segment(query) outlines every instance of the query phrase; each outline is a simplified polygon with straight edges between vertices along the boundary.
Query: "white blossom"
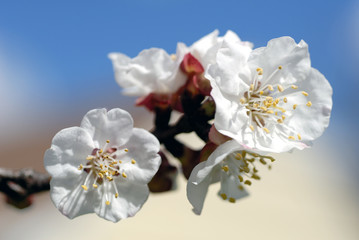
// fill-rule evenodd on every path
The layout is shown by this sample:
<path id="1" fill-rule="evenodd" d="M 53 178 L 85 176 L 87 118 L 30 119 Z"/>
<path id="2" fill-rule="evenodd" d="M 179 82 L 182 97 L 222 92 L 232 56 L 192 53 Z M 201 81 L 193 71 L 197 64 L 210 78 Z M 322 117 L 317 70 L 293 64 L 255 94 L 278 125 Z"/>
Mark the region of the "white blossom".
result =
<path id="1" fill-rule="evenodd" d="M 56 207 L 65 215 L 70 218 L 85 214 L 94 212 L 99 216 L 113 222 L 135 215 L 140 209 L 148 197 L 149 193 L 147 184 L 158 170 L 160 164 L 159 149 L 159 142 L 153 135 L 143 129 L 133 128 L 133 120 L 129 113 L 117 108 L 107 112 L 106 109 L 97 109 L 89 111 L 84 117 L 80 127 L 74 127 L 63 129 L 53 137 L 51 148 L 45 152 L 44 163 L 46 169 L 52 177 L 50 184 L 51 188 L 51 197 Z"/>
<path id="2" fill-rule="evenodd" d="M 192 204 L 194 213 L 201 214 L 202 209 L 209 185 L 220 181 L 221 186 L 219 193 L 223 200 L 227 200 L 232 203 L 237 202 L 235 201 L 248 195 L 248 193 L 245 189 L 245 185 L 249 186 L 252 184 L 252 180 L 259 180 L 258 170 L 255 165 L 259 163 L 264 165 L 275 160 L 271 157 L 252 152 L 236 142 L 235 140 L 229 140 L 216 148 L 206 161 L 199 163 L 193 170 L 187 184 L 187 197 L 191 204 Z"/>
<path id="3" fill-rule="evenodd" d="M 192 46 L 188 47 L 183 43 L 179 42 L 177 46 L 176 54 L 169 55 L 165 50 L 158 48 L 152 48 L 141 51 L 138 56 L 131 58 L 121 53 L 110 53 L 109 57 L 112 61 L 115 74 L 115 78 L 117 82 L 123 89 L 123 93 L 127 95 L 140 96 L 145 96 L 151 93 L 160 94 L 170 94 L 175 92 L 186 83 L 187 77 L 180 69 L 180 65 L 185 55 L 191 53 L 201 63 L 204 68 L 215 60 L 216 52 L 225 38 L 228 41 L 238 42 L 247 47 L 250 51 L 252 44 L 248 42 L 241 42 L 238 36 L 231 31 L 227 32 L 224 37 L 218 37 L 218 29 L 196 41 Z"/>
<path id="4" fill-rule="evenodd" d="M 301 149 L 308 147 L 314 139 L 320 136 L 328 125 L 332 106 L 332 88 L 324 76 L 318 71 L 311 67 L 307 43 L 301 41 L 298 45 L 291 37 L 282 37 L 269 41 L 267 47 L 257 48 L 247 55 L 242 51 L 243 46 L 236 43 L 224 43 L 216 56 L 216 63 L 208 67 L 205 77 L 211 81 L 212 90 L 211 94 L 216 104 L 216 111 L 214 124 L 219 132 L 234 139 L 239 143 L 250 148 L 271 152 L 286 152 L 294 148 Z"/>

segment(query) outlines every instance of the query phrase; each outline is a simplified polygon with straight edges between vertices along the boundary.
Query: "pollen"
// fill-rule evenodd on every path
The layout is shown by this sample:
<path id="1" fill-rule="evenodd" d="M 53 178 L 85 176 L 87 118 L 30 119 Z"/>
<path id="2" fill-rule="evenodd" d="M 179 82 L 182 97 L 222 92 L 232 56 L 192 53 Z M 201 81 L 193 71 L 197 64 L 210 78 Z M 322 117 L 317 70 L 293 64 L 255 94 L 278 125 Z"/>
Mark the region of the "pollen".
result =
<path id="1" fill-rule="evenodd" d="M 234 203 L 237 201 L 235 199 L 231 197 L 230 199 L 229 197 L 229 202 Z"/>
<path id="2" fill-rule="evenodd" d="M 82 170 L 83 169 L 83 165 L 81 163 L 80 166 L 79 165 L 78 170 Z"/>
<path id="3" fill-rule="evenodd" d="M 306 93 L 308 92 L 302 91 L 302 93 L 304 96 L 308 96 L 310 94 Z"/>
<path id="4" fill-rule="evenodd" d="M 107 204 L 105 205 L 110 205 L 110 201 L 107 200 L 105 203 Z"/>
<path id="5" fill-rule="evenodd" d="M 118 198 L 119 194 L 117 193 L 115 193 L 115 198 Z"/>
<path id="6" fill-rule="evenodd" d="M 268 135 L 270 133 L 269 129 L 264 127 L 263 129 Z"/>
<path id="7" fill-rule="evenodd" d="M 95 184 L 94 185 L 93 183 L 93 187 L 96 188 L 99 186 Z"/>
<path id="8" fill-rule="evenodd" d="M 295 110 L 297 108 L 297 104 L 294 104 L 293 106 L 293 110 Z"/>
<path id="9" fill-rule="evenodd" d="M 272 85 L 268 85 L 267 87 L 270 91 L 274 91 L 274 89 Z"/>
<path id="10" fill-rule="evenodd" d="M 238 178 L 240 182 L 243 182 L 243 177 L 240 175 L 238 175 Z"/>
<path id="11" fill-rule="evenodd" d="M 310 101 L 308 101 L 306 105 L 309 107 L 313 106 L 312 105 L 312 102 Z"/>
<path id="12" fill-rule="evenodd" d="M 86 192 L 88 189 L 89 188 L 85 185 L 81 185 L 81 186 Z"/>
<path id="13" fill-rule="evenodd" d="M 252 184 L 250 180 L 247 180 L 243 183 L 250 186 Z"/>
<path id="14" fill-rule="evenodd" d="M 282 68 L 281 64 L 279 67 L 278 65 L 278 69 L 281 70 Z"/>
<path id="15" fill-rule="evenodd" d="M 106 143 L 110 143 L 110 140 L 106 140 Z"/>
<path id="16" fill-rule="evenodd" d="M 283 92 L 284 90 L 283 86 L 279 85 L 278 84 L 277 88 L 279 92 Z"/>
<path id="17" fill-rule="evenodd" d="M 122 175 L 122 177 L 127 178 L 127 176 L 125 172 L 123 172 Z"/>
<path id="18" fill-rule="evenodd" d="M 279 123 L 283 123 L 283 120 L 281 119 L 277 119 L 278 124 Z"/>
<path id="19" fill-rule="evenodd" d="M 130 151 L 126 148 L 126 149 L 123 150 L 126 152 Z"/>
<path id="20" fill-rule="evenodd" d="M 298 86 L 294 85 L 291 85 L 291 88 L 294 89 L 298 89 Z"/>
<path id="21" fill-rule="evenodd" d="M 295 138 L 296 137 L 292 136 L 287 137 L 291 140 L 295 140 Z"/>
<path id="22" fill-rule="evenodd" d="M 302 139 L 300 134 L 297 134 L 298 139 L 301 140 Z"/>
<path id="23" fill-rule="evenodd" d="M 223 171 L 228 172 L 229 171 L 229 167 L 227 166 L 223 166 L 222 169 Z"/>
<path id="24" fill-rule="evenodd" d="M 246 103 L 246 99 L 245 98 L 241 98 L 240 101 L 241 104 L 245 104 Z"/>
<path id="25" fill-rule="evenodd" d="M 260 91 L 259 94 L 262 95 L 264 94 L 264 91 Z"/>
<path id="26" fill-rule="evenodd" d="M 94 159 L 94 157 L 93 156 L 89 156 L 85 159 L 89 161 Z"/>
<path id="27" fill-rule="evenodd" d="M 224 201 L 225 200 L 227 199 L 227 195 L 224 193 L 220 194 L 220 195 Z"/>
<path id="28" fill-rule="evenodd" d="M 259 161 L 264 165 L 266 165 L 268 163 L 262 158 L 261 157 Z"/>
<path id="29" fill-rule="evenodd" d="M 131 159 L 131 163 L 134 164 L 137 162 L 133 159 Z"/>
<path id="30" fill-rule="evenodd" d="M 238 189 L 242 191 L 244 190 L 244 187 L 241 185 L 240 186 L 239 184 Z"/>
<path id="31" fill-rule="evenodd" d="M 288 101 L 286 97 L 284 97 L 283 100 L 286 104 L 287 102 Z"/>
<path id="32" fill-rule="evenodd" d="M 241 154 L 239 153 L 237 153 L 235 157 L 237 160 L 241 160 L 243 158 Z"/>

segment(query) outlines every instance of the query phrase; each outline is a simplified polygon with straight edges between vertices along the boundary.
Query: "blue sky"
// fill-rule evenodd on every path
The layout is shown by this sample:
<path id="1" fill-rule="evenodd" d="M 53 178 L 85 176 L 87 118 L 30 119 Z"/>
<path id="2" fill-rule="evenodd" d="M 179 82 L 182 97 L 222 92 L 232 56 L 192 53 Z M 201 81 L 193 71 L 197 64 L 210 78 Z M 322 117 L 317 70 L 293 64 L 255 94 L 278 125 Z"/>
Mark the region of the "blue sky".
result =
<path id="1" fill-rule="evenodd" d="M 356 66 L 359 55 L 358 45 L 359 39 L 359 5 L 354 1 L 249 1 L 227 0 L 218 1 L 164 0 L 130 0 L 122 1 L 4 1 L 0 2 L 0 80 L 2 85 L 0 106 L 6 108 L 5 115 L 18 114 L 14 109 L 24 109 L 39 115 L 52 110 L 67 111 L 72 108 L 109 107 L 108 102 L 113 101 L 112 106 L 120 106 L 131 101 L 121 97 L 119 88 L 114 81 L 111 62 L 107 59 L 107 54 L 114 51 L 121 52 L 133 57 L 145 48 L 160 47 L 174 53 L 178 40 L 189 45 L 203 36 L 218 28 L 223 35 L 227 29 L 233 30 L 244 40 L 253 42 L 256 47 L 264 46 L 272 38 L 288 35 L 299 41 L 303 39 L 308 43 L 311 55 L 312 65 L 323 73 L 331 83 L 334 89 L 334 99 L 333 122 L 353 109 L 350 102 L 354 102 L 354 96 L 359 87 Z M 350 125 L 355 124 L 355 118 L 345 118 L 346 123 Z M 78 113 L 81 117 L 88 109 Z"/>

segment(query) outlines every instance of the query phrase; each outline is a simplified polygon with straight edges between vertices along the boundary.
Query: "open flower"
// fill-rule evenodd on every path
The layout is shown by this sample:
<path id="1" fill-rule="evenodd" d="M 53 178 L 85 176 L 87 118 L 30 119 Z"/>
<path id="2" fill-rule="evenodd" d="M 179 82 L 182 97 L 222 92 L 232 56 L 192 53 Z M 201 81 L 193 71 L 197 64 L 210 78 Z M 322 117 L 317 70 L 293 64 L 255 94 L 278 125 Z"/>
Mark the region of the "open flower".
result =
<path id="1" fill-rule="evenodd" d="M 220 181 L 221 187 L 219 193 L 223 200 L 227 200 L 232 203 L 237 202 L 235 201 L 248 195 L 248 194 L 244 187 L 245 185 L 249 186 L 252 184 L 252 180 L 259 180 L 258 170 L 255 165 L 259 163 L 265 165 L 269 162 L 275 161 L 272 157 L 260 155 L 256 153 L 249 151 L 239 144 L 234 140 L 229 140 L 217 147 L 208 158 L 207 160 L 200 163 L 193 169 L 187 184 L 187 195 L 188 199 L 192 205 L 194 213 L 201 214 L 205 198 L 210 184 Z"/>
<path id="2" fill-rule="evenodd" d="M 318 71 L 311 67 L 307 44 L 303 40 L 298 45 L 291 37 L 281 37 L 268 42 L 268 46 L 253 50 L 249 56 L 244 55 L 240 45 L 231 43 L 222 46 L 217 55 L 216 64 L 211 65 L 205 75 L 211 82 L 212 90 L 211 94 L 216 104 L 216 111 L 214 123 L 219 132 L 234 139 L 241 144 L 260 150 L 274 152 L 282 152 L 289 151 L 294 148 L 301 149 L 309 146 L 314 139 L 320 136 L 328 125 L 332 106 L 332 88 L 324 76 Z"/>
<path id="3" fill-rule="evenodd" d="M 167 106 L 177 99 L 170 96 L 186 84 L 187 80 L 186 74 L 193 69 L 192 65 L 185 64 L 185 70 L 179 67 L 187 54 L 192 54 L 198 63 L 196 66 L 200 69 L 202 74 L 207 65 L 214 62 L 216 53 L 224 39 L 228 41 L 239 42 L 251 51 L 252 44 L 248 42 L 241 42 L 237 35 L 230 30 L 222 37 L 218 37 L 218 29 L 196 41 L 192 46 L 188 47 L 183 43 L 179 42 L 177 46 L 176 54 L 169 55 L 165 50 L 157 48 L 146 49 L 140 52 L 138 56 L 131 58 L 121 53 L 110 53 L 109 57 L 112 61 L 115 74 L 115 78 L 117 82 L 123 89 L 123 94 L 141 97 L 136 104 L 146 106 L 150 111 L 155 107 L 163 107 Z"/>
<path id="4" fill-rule="evenodd" d="M 135 215 L 140 209 L 148 197 L 149 193 L 147 184 L 158 170 L 160 164 L 159 147 L 159 142 L 153 135 L 143 129 L 133 128 L 133 120 L 129 113 L 120 109 L 113 109 L 107 112 L 106 109 L 96 109 L 88 112 L 84 117 L 80 127 L 73 127 L 64 129 L 57 133 L 53 139 L 51 147 L 45 152 L 44 163 L 46 169 L 52 177 L 50 184 L 51 188 L 51 197 L 56 207 L 65 215 L 70 218 L 85 214 L 94 212 L 99 216 L 114 222 Z"/>

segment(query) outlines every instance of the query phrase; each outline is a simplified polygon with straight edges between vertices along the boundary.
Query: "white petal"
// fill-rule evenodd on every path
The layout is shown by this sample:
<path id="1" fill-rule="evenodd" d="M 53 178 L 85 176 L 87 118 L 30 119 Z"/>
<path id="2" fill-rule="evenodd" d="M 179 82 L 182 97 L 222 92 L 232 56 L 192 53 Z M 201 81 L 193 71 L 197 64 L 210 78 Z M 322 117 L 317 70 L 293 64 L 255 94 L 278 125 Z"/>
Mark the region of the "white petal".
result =
<path id="1" fill-rule="evenodd" d="M 50 191 L 52 200 L 54 204 L 59 210 L 63 214 L 71 219 L 78 216 L 85 214 L 94 212 L 94 206 L 98 205 L 99 199 L 99 194 L 93 190 L 85 191 L 81 186 L 83 183 L 86 174 L 83 171 L 83 178 L 79 177 L 73 178 L 69 177 L 65 179 L 52 178 L 50 182 L 51 189 Z"/>
<path id="2" fill-rule="evenodd" d="M 116 183 L 118 191 L 118 198 L 115 198 L 115 195 L 111 193 L 111 194 L 107 200 L 104 194 L 102 198 L 97 206 L 95 206 L 95 211 L 97 215 L 110 221 L 114 222 L 118 222 L 119 220 L 134 216 L 141 208 L 147 199 L 149 194 L 149 190 L 147 185 L 141 184 L 136 183 L 127 181 L 127 182 Z M 107 190 L 114 193 L 114 189 L 109 187 Z M 110 201 L 109 205 L 106 204 L 106 200 Z"/>
<path id="3" fill-rule="evenodd" d="M 154 48 L 144 50 L 135 58 L 131 59 L 124 55 L 119 53 L 113 53 L 109 54 L 109 57 L 113 62 L 116 80 L 120 86 L 124 88 L 124 94 L 138 96 L 144 96 L 150 93 L 170 93 L 174 92 L 186 82 L 186 76 L 179 71 L 179 62 L 172 60 L 170 55 L 162 49 Z"/>
<path id="4" fill-rule="evenodd" d="M 65 178 L 81 175 L 81 171 L 78 170 L 79 165 L 86 163 L 86 158 L 92 151 L 94 147 L 94 144 L 90 135 L 86 130 L 79 127 L 70 127 L 62 130 L 55 135 L 52 141 L 51 148 L 46 151 L 44 157 L 44 165 L 46 169 L 52 177 Z"/>
<path id="5" fill-rule="evenodd" d="M 311 107 L 304 105 L 298 107 L 292 117 L 288 123 L 289 126 L 294 129 L 299 133 L 300 133 L 303 141 L 307 141 L 309 142 L 320 136 L 329 124 L 329 122 L 332 106 L 332 89 L 329 83 L 323 75 L 316 69 L 312 68 L 307 80 L 302 83 L 301 88 L 308 93 L 307 101 L 311 101 L 312 105 Z"/>
<path id="6" fill-rule="evenodd" d="M 101 148 L 106 142 L 106 140 L 110 140 L 110 146 L 122 146 L 130 138 L 133 126 L 133 119 L 129 113 L 119 108 L 115 108 L 107 112 L 107 109 L 95 109 L 88 112 L 84 117 L 81 123 L 81 127 L 87 130 L 90 134 L 93 139 L 95 144 L 97 148 Z"/>
<path id="7" fill-rule="evenodd" d="M 233 175 L 229 175 L 222 171 L 221 174 L 221 188 L 219 192 L 219 194 L 222 194 L 223 193 L 227 195 L 227 198 L 231 198 L 238 199 L 245 197 L 249 195 L 247 191 L 245 189 L 241 190 L 239 189 L 238 185 L 238 181 Z"/>
<path id="8" fill-rule="evenodd" d="M 128 181 L 134 181 L 138 183 L 147 184 L 152 178 L 158 170 L 161 162 L 161 159 L 158 153 L 160 149 L 160 145 L 156 137 L 147 131 L 143 129 L 134 128 L 133 133 L 130 139 L 126 144 L 128 151 L 121 160 L 122 160 L 121 168 L 125 171 Z M 135 163 L 132 163 L 131 159 L 135 159 Z"/>
<path id="9" fill-rule="evenodd" d="M 234 140 L 231 140 L 224 143 L 217 147 L 215 151 L 208 157 L 207 161 L 202 162 L 204 163 L 204 164 L 201 169 L 199 169 L 197 174 L 194 176 L 193 182 L 198 183 L 202 182 L 211 172 L 214 167 L 218 164 L 226 157 L 231 153 L 235 151 L 244 150 L 244 147 L 239 144 Z"/>
<path id="10" fill-rule="evenodd" d="M 195 182 L 197 181 L 198 172 L 207 166 L 205 162 L 201 162 L 193 169 L 187 183 L 187 197 L 189 201 L 193 207 L 193 212 L 198 215 L 200 215 L 202 210 L 205 198 L 207 194 L 209 185 L 212 183 L 212 176 L 216 174 L 219 175 L 217 170 L 216 172 L 215 170 L 212 174 L 208 174 L 200 183 Z"/>
<path id="11" fill-rule="evenodd" d="M 288 37 L 282 37 L 273 39 L 268 42 L 267 47 L 258 48 L 252 51 L 248 61 L 252 68 L 254 72 L 257 67 L 263 68 L 263 82 L 273 84 L 273 81 L 277 81 L 274 83 L 287 84 L 292 84 L 300 82 L 307 78 L 309 74 L 310 70 L 310 60 L 309 56 L 308 47 L 306 43 L 302 40 L 298 45 L 292 38 Z M 279 81 L 275 78 L 270 79 L 272 80 L 267 81 L 267 79 L 278 66 L 282 66 L 281 75 L 282 75 Z"/>
<path id="12" fill-rule="evenodd" d="M 203 37 L 194 43 L 192 45 L 190 48 L 192 55 L 198 60 L 202 63 L 204 57 L 208 50 L 216 44 L 217 44 L 217 40 L 219 32 L 220 31 L 216 30 L 211 33 Z"/>

